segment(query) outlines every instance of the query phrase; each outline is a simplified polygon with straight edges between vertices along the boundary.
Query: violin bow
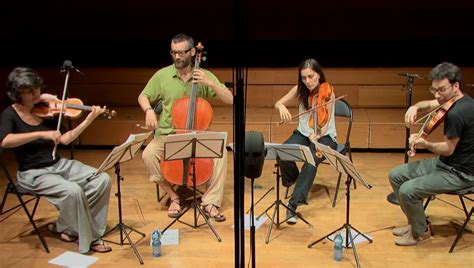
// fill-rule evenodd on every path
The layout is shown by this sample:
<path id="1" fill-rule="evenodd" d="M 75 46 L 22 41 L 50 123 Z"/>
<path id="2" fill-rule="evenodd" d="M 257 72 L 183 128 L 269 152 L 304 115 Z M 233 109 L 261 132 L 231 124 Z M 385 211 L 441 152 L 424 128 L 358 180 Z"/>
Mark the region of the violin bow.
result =
<path id="1" fill-rule="evenodd" d="M 439 105 L 433 109 L 417 120 L 412 124 L 417 124 L 421 122 L 424 119 L 441 108 L 442 108 L 451 100 L 455 98 L 453 97 L 444 103 Z"/>
<path id="2" fill-rule="evenodd" d="M 56 131 L 59 131 L 62 121 L 63 114 L 65 106 L 65 97 L 66 95 L 68 82 L 70 73 L 68 68 L 65 68 L 66 73 L 64 86 L 62 95 L 61 104 L 61 109 L 59 115 L 58 124 L 57 122 L 57 127 Z M 52 153 L 52 157 L 54 161 L 57 149 L 58 143 L 55 143 Z"/>
<path id="3" fill-rule="evenodd" d="M 290 122 L 293 119 L 302 115 L 310 112 L 320 107 L 334 102 L 347 96 L 348 95 L 343 95 L 338 97 L 333 100 L 329 101 L 322 105 L 317 105 L 314 107 L 305 111 L 300 113 L 293 116 L 292 115 Z M 279 122 L 277 122 L 277 126 L 278 126 L 285 123 L 286 122 L 282 120 Z M 288 120 L 287 122 L 289 122 Z"/>

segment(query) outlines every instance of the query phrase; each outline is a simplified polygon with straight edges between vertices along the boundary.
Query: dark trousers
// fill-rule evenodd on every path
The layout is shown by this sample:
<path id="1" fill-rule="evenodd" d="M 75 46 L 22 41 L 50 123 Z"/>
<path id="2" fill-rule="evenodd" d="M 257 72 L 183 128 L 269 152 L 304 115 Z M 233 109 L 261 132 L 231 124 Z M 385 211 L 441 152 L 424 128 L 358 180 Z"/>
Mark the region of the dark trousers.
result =
<path id="1" fill-rule="evenodd" d="M 315 167 L 305 162 L 300 172 L 295 162 L 291 161 L 277 161 L 280 167 L 282 178 L 286 185 L 296 182 L 291 198 L 289 202 L 291 206 L 296 208 L 298 205 L 307 204 L 307 196 L 316 176 L 317 167 L 325 158 L 318 158 L 316 155 L 316 149 L 314 144 L 309 139 L 309 138 L 303 135 L 296 129 L 286 142 L 283 144 L 298 144 L 308 146 L 312 153 L 315 161 L 316 167 Z M 331 137 L 327 136 L 323 136 L 317 141 L 320 143 L 329 146 L 335 150 L 337 146 L 337 143 L 333 141 Z"/>

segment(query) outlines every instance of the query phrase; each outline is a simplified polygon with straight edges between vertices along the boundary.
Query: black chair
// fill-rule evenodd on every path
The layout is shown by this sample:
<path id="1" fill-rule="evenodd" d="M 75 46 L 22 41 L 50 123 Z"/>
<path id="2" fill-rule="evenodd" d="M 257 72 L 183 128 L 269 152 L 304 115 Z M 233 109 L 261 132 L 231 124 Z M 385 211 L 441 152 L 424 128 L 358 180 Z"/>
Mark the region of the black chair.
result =
<path id="1" fill-rule="evenodd" d="M 2 202 L 0 205 L 0 215 L 3 215 L 20 207 L 21 206 L 34 230 L 34 231 L 38 236 L 46 252 L 50 253 L 49 249 L 45 240 L 34 221 L 34 217 L 38 204 L 40 200 L 41 196 L 33 193 L 28 192 L 20 187 L 16 184 L 13 178 L 10 174 L 3 160 L 2 149 L 0 146 L 0 165 L 8 181 L 6 187 Z M 6 201 L 9 194 L 14 194 L 18 199 L 20 204 L 17 205 L 4 211 Z M 27 203 L 34 201 L 34 206 L 31 211 L 27 208 Z"/>
<path id="2" fill-rule="evenodd" d="M 352 109 L 348 102 L 342 99 L 338 99 L 340 100 L 336 100 L 335 107 L 335 117 L 344 117 L 348 119 L 348 124 L 346 137 L 344 143 L 338 143 L 336 151 L 344 155 L 348 155 L 352 163 L 352 157 L 350 143 L 350 136 L 352 128 L 353 118 L 353 114 Z M 339 173 L 336 188 L 332 205 L 332 207 L 335 207 L 337 199 L 340 184 L 342 175 L 342 173 Z M 352 180 L 354 184 L 354 189 L 356 189 L 356 181 Z"/>
<path id="3" fill-rule="evenodd" d="M 343 99 L 340 99 L 335 101 L 335 117 L 343 117 L 348 119 L 347 133 L 345 137 L 344 143 L 338 143 L 337 146 L 336 151 L 344 155 L 348 154 L 348 156 L 352 162 L 352 157 L 350 143 L 350 136 L 352 127 L 353 119 L 353 114 L 351 106 Z M 342 174 L 343 173 L 339 173 L 334 198 L 332 203 L 332 207 L 335 207 L 339 190 Z M 289 198 L 289 186 L 286 190 L 285 198 Z M 354 189 L 356 189 L 356 183 L 354 179 L 353 181 L 354 185 Z"/>
<path id="4" fill-rule="evenodd" d="M 450 248 L 449 253 L 452 253 L 457 243 L 462 236 L 463 232 L 473 213 L 474 207 L 473 205 L 473 208 L 472 206 L 470 211 L 468 211 L 466 206 L 465 203 L 465 198 L 473 203 L 474 199 L 473 199 L 467 196 L 473 194 L 474 194 L 474 187 L 470 187 L 470 188 L 463 189 L 455 192 L 450 193 L 446 193 L 446 194 L 453 195 L 457 195 L 459 198 L 466 218 L 462 226 L 458 231 L 457 235 Z M 427 199 L 424 206 L 425 211 L 430 202 L 436 198 L 437 197 L 433 196 L 429 198 L 427 198 Z"/>

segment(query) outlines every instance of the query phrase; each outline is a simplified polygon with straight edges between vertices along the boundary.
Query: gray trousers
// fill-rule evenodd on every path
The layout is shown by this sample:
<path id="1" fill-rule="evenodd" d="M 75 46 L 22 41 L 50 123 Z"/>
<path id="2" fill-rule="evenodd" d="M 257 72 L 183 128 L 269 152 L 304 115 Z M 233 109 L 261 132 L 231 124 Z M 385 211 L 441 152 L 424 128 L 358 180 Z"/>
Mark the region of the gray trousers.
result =
<path id="1" fill-rule="evenodd" d="M 453 192 L 474 186 L 474 177 L 459 171 L 441 162 L 438 157 L 435 157 L 401 165 L 392 169 L 388 176 L 392 187 L 400 203 L 400 205 L 408 220 L 408 222 L 412 227 L 412 235 L 416 238 L 426 232 L 427 224 L 426 216 L 424 212 L 423 203 L 423 198 L 427 198 L 436 194 Z"/>
<path id="2" fill-rule="evenodd" d="M 100 240 L 106 230 L 109 199 L 111 185 L 110 176 L 106 173 L 101 173 L 95 177 L 91 177 L 96 169 L 78 161 L 62 158 L 55 164 L 49 167 L 17 172 L 18 183 L 20 187 L 32 192 L 47 196 L 47 200 L 53 204 L 59 211 L 59 216 L 56 223 L 56 231 L 62 232 L 79 237 L 79 252 L 84 253 L 88 252 L 92 243 Z"/>

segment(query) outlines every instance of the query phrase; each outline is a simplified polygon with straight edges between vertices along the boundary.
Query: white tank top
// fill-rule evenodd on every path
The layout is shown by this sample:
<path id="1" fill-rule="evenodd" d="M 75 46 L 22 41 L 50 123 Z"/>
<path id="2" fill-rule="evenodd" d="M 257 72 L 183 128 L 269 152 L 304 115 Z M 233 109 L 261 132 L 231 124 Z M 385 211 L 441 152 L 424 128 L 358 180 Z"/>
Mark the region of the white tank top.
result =
<path id="1" fill-rule="evenodd" d="M 315 122 L 317 122 L 317 109 L 316 109 L 312 111 L 312 112 L 304 114 L 300 116 L 299 117 L 299 123 L 297 129 L 300 133 L 307 137 L 308 137 L 315 131 L 309 125 L 310 113 L 313 113 L 314 121 Z M 330 116 L 327 131 L 326 133 L 321 133 L 321 136 L 329 135 L 333 140 L 335 142 L 337 142 L 336 138 L 337 136 L 335 124 L 335 118 L 334 111 Z M 301 103 L 300 102 L 299 109 L 299 113 L 306 111 L 305 106 Z M 312 108 L 315 107 L 316 103 L 315 101 L 312 106 Z"/>

